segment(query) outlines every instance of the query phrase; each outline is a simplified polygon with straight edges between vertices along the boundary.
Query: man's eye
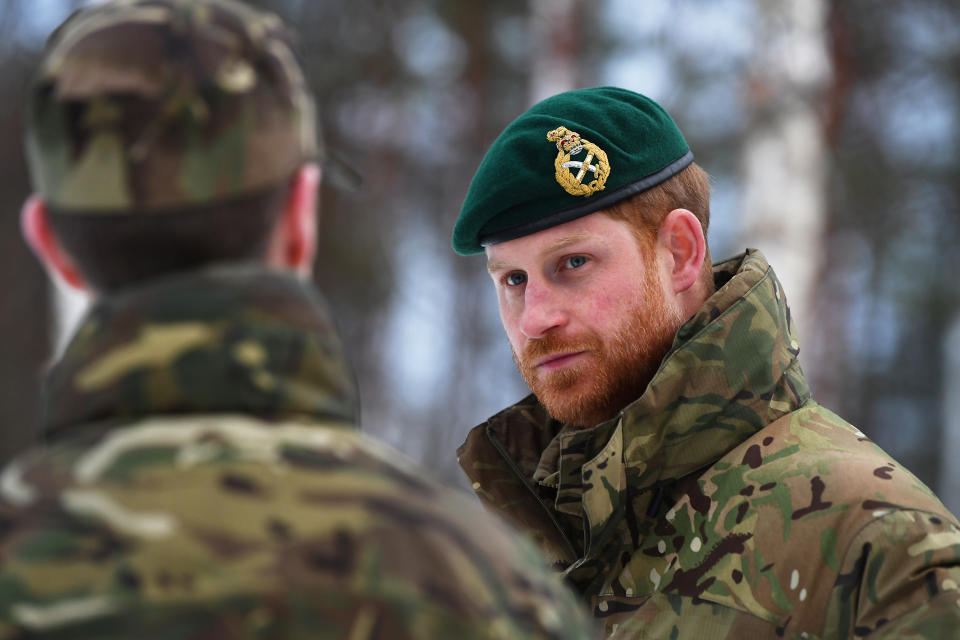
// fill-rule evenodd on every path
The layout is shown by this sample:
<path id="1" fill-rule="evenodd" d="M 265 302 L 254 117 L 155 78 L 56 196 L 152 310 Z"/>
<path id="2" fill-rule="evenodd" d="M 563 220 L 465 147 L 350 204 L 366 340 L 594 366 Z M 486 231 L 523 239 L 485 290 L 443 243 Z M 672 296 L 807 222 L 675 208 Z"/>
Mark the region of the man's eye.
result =
<path id="1" fill-rule="evenodd" d="M 587 262 L 587 258 L 585 256 L 577 255 L 565 259 L 564 264 L 565 268 L 574 269 L 578 268 L 582 266 Z"/>
<path id="2" fill-rule="evenodd" d="M 526 274 L 519 272 L 514 272 L 507 275 L 505 279 L 505 283 L 509 286 L 517 286 L 522 284 L 526 282 Z"/>

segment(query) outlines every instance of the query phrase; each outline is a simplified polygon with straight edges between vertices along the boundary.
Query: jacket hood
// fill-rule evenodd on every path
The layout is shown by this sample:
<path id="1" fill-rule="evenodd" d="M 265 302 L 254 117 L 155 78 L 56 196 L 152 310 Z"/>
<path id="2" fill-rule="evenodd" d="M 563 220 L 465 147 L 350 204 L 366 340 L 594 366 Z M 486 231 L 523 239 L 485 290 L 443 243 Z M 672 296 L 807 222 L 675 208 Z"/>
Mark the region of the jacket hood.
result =
<path id="1" fill-rule="evenodd" d="M 268 419 L 301 416 L 337 422 L 357 421 L 357 391 L 323 300 L 312 288 L 291 276 L 252 267 L 221 267 L 166 278 L 102 299 L 91 309 L 45 383 L 43 427 L 46 435 L 57 435 L 75 425 L 130 420 L 149 415 L 228 412 L 249 414 Z"/>

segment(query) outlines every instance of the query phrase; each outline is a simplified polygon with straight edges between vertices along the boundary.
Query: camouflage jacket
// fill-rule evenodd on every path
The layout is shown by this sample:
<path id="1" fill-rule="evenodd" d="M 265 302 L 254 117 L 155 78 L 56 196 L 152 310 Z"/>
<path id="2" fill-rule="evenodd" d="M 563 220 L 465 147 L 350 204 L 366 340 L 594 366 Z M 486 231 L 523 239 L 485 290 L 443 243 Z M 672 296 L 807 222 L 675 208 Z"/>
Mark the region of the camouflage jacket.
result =
<path id="1" fill-rule="evenodd" d="M 483 504 L 526 530 L 589 603 L 612 638 L 803 638 L 960 638 L 960 529 L 956 520 L 922 483 L 854 428 L 812 400 L 797 358 L 799 351 L 780 284 L 760 253 L 752 251 L 714 267 L 719 289 L 682 328 L 648 389 L 616 418 L 586 430 L 563 429 L 531 396 L 472 430 L 458 455 Z"/>
<path id="2" fill-rule="evenodd" d="M 215 270 L 168 279 L 103 301 L 92 310 L 47 381 L 47 444 L 15 459 L 0 475 L 0 638 L 206 639 L 261 638 L 399 639 L 428 638 L 584 638 L 592 623 L 533 548 L 483 513 L 479 506 L 427 479 L 396 453 L 351 429 L 357 398 L 336 337 L 316 294 L 293 278 L 255 270 Z"/>

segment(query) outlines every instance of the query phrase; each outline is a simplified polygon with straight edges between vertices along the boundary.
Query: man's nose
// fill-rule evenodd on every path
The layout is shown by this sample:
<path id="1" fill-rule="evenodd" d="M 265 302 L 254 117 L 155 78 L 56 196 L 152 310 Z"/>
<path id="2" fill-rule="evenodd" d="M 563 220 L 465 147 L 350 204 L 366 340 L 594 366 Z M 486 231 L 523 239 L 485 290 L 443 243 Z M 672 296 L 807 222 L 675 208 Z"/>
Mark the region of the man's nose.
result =
<path id="1" fill-rule="evenodd" d="M 534 339 L 541 338 L 549 331 L 564 326 L 567 322 L 567 315 L 559 295 L 545 284 L 529 282 L 526 287 L 524 294 L 524 306 L 521 313 L 519 326 L 522 332 L 527 338 Z"/>

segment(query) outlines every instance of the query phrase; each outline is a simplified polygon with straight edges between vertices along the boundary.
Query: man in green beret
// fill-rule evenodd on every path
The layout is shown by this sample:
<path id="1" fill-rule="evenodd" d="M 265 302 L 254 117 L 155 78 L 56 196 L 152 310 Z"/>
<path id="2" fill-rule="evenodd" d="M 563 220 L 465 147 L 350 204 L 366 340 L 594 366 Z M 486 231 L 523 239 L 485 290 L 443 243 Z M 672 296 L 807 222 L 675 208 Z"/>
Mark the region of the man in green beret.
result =
<path id="1" fill-rule="evenodd" d="M 25 116 L 29 165 L 37 193 L 22 208 L 26 239 L 52 273 L 91 294 L 95 304 L 45 382 L 43 427 L 45 444 L 16 458 L 0 475 L 0 638 L 191 639 L 576 639 L 588 637 L 594 625 L 530 543 L 486 516 L 478 505 L 430 480 L 397 453 L 356 432 L 356 390 L 323 300 L 308 283 L 314 252 L 316 190 L 320 175 L 312 98 L 286 31 L 278 19 L 229 0 L 116 0 L 79 11 L 52 35 L 29 93 Z"/>
<path id="2" fill-rule="evenodd" d="M 534 393 L 471 431 L 458 456 L 483 504 L 527 532 L 591 607 L 609 635 L 620 638 L 955 638 L 960 632 L 960 526 L 931 491 L 860 432 L 813 400 L 798 361 L 799 349 L 783 289 L 762 254 L 754 249 L 711 267 L 706 239 L 709 218 L 709 182 L 670 116 L 652 100 L 623 89 L 604 87 L 562 93 L 535 105 L 509 125 L 490 148 L 475 175 L 453 233 L 453 247 L 461 254 L 485 252 L 503 323 L 518 367 Z"/>

